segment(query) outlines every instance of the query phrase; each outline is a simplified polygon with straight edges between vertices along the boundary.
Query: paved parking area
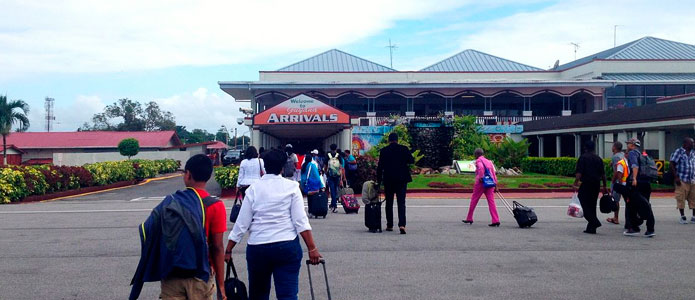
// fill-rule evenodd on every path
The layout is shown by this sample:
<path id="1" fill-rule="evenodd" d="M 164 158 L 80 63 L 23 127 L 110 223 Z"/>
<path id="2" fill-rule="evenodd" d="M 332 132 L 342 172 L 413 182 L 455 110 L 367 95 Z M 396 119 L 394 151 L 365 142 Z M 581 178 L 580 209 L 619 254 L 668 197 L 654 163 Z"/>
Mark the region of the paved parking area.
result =
<path id="1" fill-rule="evenodd" d="M 334 299 L 658 299 L 692 299 L 695 294 L 695 225 L 678 225 L 674 200 L 657 198 L 653 202 L 657 223 L 657 237 L 651 239 L 622 237 L 621 226 L 604 224 L 597 235 L 583 235 L 584 221 L 564 216 L 568 199 L 529 199 L 522 202 L 536 208 L 540 221 L 531 229 L 519 229 L 509 214 L 500 209 L 501 228 L 488 228 L 489 218 L 486 206 L 479 206 L 473 226 L 462 224 L 461 220 L 467 209 L 467 200 L 453 199 L 408 199 L 408 234 L 387 233 L 369 234 L 363 224 L 363 215 L 330 214 L 327 219 L 311 220 L 317 244 L 326 259 Z M 139 257 L 139 243 L 136 227 L 163 196 L 174 189 L 182 187 L 180 177 L 141 186 L 53 202 L 0 206 L 0 272 L 2 280 L 0 299 L 125 299 L 129 292 L 129 283 Z M 246 278 L 243 244 L 233 253 L 242 279 Z M 158 283 L 145 285 L 141 299 L 158 299 Z M 301 271 L 300 299 L 309 299 L 305 266 Z M 317 268 L 315 274 L 318 299 L 325 299 L 322 275 Z"/>

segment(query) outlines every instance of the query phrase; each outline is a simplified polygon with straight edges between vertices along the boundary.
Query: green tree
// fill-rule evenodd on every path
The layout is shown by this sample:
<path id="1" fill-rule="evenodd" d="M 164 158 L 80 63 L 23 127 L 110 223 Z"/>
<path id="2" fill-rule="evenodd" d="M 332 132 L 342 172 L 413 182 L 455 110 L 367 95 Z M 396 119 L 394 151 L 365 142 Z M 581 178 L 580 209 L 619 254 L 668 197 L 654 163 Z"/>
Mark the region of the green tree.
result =
<path id="1" fill-rule="evenodd" d="M 15 124 L 17 127 L 17 131 L 24 131 L 28 129 L 30 124 L 27 116 L 29 111 L 29 105 L 22 100 L 7 100 L 7 96 L 0 96 L 0 133 L 3 139 L 3 164 L 7 166 L 6 147 L 7 149 L 6 136 L 10 134 L 12 128 Z"/>
<path id="2" fill-rule="evenodd" d="M 228 137 L 228 134 L 224 129 L 220 129 L 216 132 L 215 136 L 215 140 L 225 142 L 229 141 L 233 143 L 233 138 Z"/>
<path id="3" fill-rule="evenodd" d="M 483 148 L 483 150 L 490 149 L 489 137 L 482 132 L 482 126 L 476 123 L 476 119 L 475 116 L 458 116 L 454 118 L 453 124 L 454 130 L 454 135 L 450 145 L 453 150 L 454 158 L 458 160 L 468 159 L 472 159 L 476 148 Z"/>
<path id="4" fill-rule="evenodd" d="M 398 136 L 398 144 L 411 148 L 411 139 L 410 135 L 406 126 L 402 124 L 393 127 L 391 131 L 383 135 L 379 143 L 371 148 L 366 154 L 373 157 L 378 158 L 380 150 L 385 147 L 389 144 L 388 137 L 390 134 L 395 132 Z"/>
<path id="5" fill-rule="evenodd" d="M 137 155 L 139 152 L 139 143 L 137 139 L 133 138 L 126 138 L 119 142 L 118 147 L 118 149 L 121 155 L 126 156 L 130 159 L 133 156 Z"/>
<path id="6" fill-rule="evenodd" d="M 85 123 L 80 130 L 128 131 L 144 131 L 175 130 L 176 126 L 174 116 L 168 111 L 162 111 L 157 103 L 152 101 L 146 104 L 143 110 L 142 103 L 125 98 L 119 100 L 112 104 L 105 107 L 104 112 L 96 114 L 92 117 L 92 124 Z M 121 123 L 113 123 L 119 121 Z"/>
<path id="7" fill-rule="evenodd" d="M 518 142 L 515 141 L 507 136 L 501 143 L 497 144 L 495 150 L 494 157 L 492 157 L 498 165 L 506 168 L 521 167 L 521 163 L 524 158 L 528 157 L 528 151 L 530 144 L 526 138 Z"/>

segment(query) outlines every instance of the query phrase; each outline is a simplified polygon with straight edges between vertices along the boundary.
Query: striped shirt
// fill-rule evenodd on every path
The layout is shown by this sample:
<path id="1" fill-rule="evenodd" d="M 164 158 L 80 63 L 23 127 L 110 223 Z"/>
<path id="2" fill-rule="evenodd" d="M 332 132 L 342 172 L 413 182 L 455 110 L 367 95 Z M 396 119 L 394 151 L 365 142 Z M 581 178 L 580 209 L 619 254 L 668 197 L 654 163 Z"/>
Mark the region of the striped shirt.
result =
<path id="1" fill-rule="evenodd" d="M 693 182 L 695 179 L 695 151 L 692 150 L 688 153 L 682 146 L 672 154 L 670 158 L 671 163 L 676 164 L 674 165 L 677 174 L 681 181 L 686 182 Z"/>

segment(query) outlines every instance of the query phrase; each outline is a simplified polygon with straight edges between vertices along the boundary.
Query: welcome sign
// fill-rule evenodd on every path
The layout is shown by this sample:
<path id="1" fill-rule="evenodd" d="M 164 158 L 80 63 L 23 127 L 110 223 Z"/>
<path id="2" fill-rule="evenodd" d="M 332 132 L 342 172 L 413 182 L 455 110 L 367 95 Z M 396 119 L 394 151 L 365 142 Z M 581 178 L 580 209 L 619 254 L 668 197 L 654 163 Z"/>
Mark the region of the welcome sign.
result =
<path id="1" fill-rule="evenodd" d="M 268 109 L 258 114 L 254 118 L 254 125 L 291 124 L 350 124 L 350 119 L 349 115 L 341 111 L 314 98 L 300 94 Z"/>

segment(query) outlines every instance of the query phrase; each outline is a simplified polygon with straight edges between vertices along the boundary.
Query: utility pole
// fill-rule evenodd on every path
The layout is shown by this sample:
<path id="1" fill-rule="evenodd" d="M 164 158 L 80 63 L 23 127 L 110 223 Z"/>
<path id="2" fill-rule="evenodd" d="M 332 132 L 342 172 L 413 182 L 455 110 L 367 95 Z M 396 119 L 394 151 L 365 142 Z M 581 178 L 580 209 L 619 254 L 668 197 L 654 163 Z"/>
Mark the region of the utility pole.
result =
<path id="1" fill-rule="evenodd" d="M 393 45 L 390 38 L 389 41 L 389 45 L 385 47 L 389 48 L 390 56 L 390 68 L 394 69 L 393 68 L 393 50 L 397 48 L 398 48 L 394 43 Z"/>
<path id="2" fill-rule="evenodd" d="M 580 45 L 577 43 L 571 42 L 570 45 L 572 45 L 574 48 L 574 58 L 576 61 L 577 57 L 577 51 L 579 47 L 580 49 Z"/>
<path id="3" fill-rule="evenodd" d="M 235 128 L 234 144 L 234 148 L 236 151 L 237 147 L 237 128 Z"/>

